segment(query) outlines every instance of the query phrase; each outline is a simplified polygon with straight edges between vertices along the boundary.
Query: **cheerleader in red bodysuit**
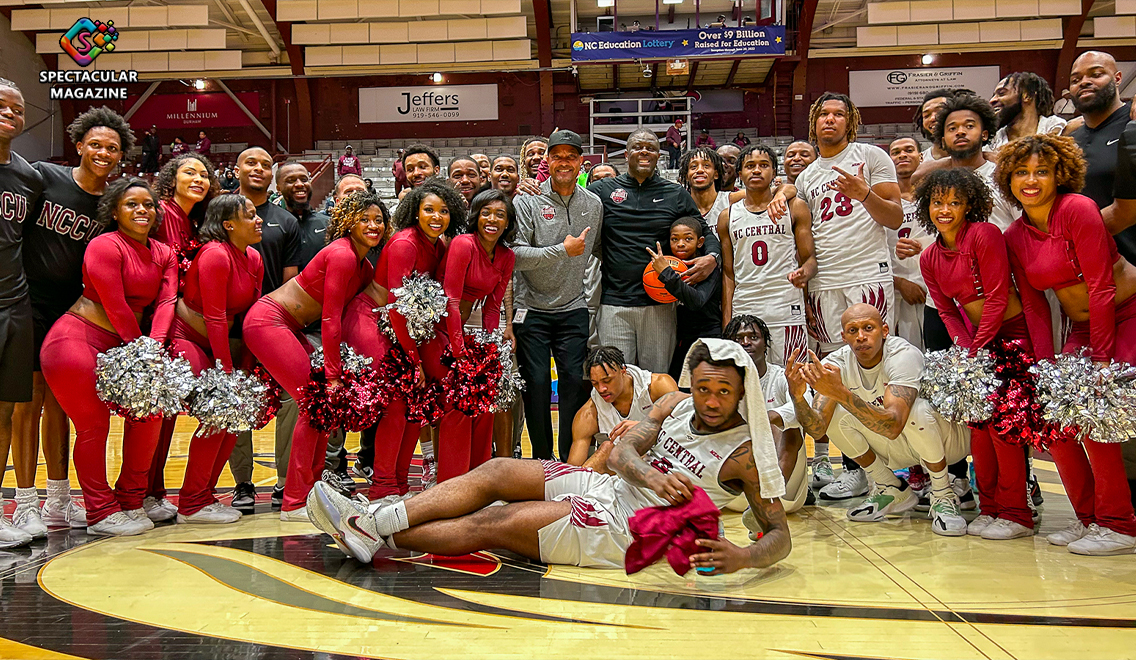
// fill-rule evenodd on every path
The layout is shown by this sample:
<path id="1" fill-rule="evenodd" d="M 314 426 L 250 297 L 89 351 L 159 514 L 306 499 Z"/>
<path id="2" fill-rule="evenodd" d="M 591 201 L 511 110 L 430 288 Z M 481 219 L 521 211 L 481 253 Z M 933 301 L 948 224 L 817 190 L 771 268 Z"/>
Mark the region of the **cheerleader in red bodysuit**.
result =
<path id="1" fill-rule="evenodd" d="M 988 221 L 992 201 L 987 185 L 967 168 L 954 168 L 934 171 L 920 185 L 916 192 L 920 223 L 938 239 L 921 254 L 920 265 L 925 283 L 956 345 L 969 349 L 972 355 L 996 340 L 1020 340 L 1028 353 L 1031 349 L 1020 300 L 1012 284 L 1007 250 L 1001 231 Z M 982 513 L 968 525 L 968 534 L 991 540 L 1004 540 L 1033 535 L 1034 524 L 1027 500 L 1025 457 L 1021 448 L 1008 442 L 986 425 L 972 427 L 971 442 Z M 960 306 L 972 326 L 965 323 L 959 311 Z"/>
<path id="2" fill-rule="evenodd" d="M 487 190 L 476 195 L 471 202 L 466 232 L 451 241 L 443 261 L 443 284 L 448 300 L 447 332 L 450 346 L 455 358 L 460 361 L 467 358 L 463 326 L 476 302 L 484 300 L 481 325 L 485 331 L 498 331 L 501 319 L 501 308 L 506 289 L 512 277 L 515 258 L 513 253 L 505 244 L 515 236 L 516 218 L 514 208 L 508 197 L 499 190 Z M 482 413 L 472 417 L 452 409 L 443 418 L 439 434 L 438 461 L 438 482 L 466 473 L 490 459 L 493 452 L 493 413 Z"/>
<path id="3" fill-rule="evenodd" d="M 1004 232 L 1013 271 L 1020 292 L 1030 336 L 1037 358 L 1053 358 L 1050 310 L 1043 292 L 1052 289 L 1073 326 L 1061 352 L 1072 353 L 1088 348 L 1094 361 L 1107 364 L 1112 359 L 1136 365 L 1136 268 L 1118 255 L 1115 241 L 1107 231 L 1097 207 L 1089 198 L 1074 193 L 1082 188 L 1086 166 L 1079 148 L 1071 138 L 1036 134 L 1003 146 L 999 153 L 996 181 L 1006 199 L 1015 200 L 1025 213 Z M 1068 547 L 1071 553 L 1087 555 L 1131 554 L 1136 548 L 1136 521 L 1119 443 L 1091 440 L 1058 442 L 1049 447 L 1078 519 L 1070 527 L 1046 537 L 1051 544 Z"/>
<path id="4" fill-rule="evenodd" d="M 383 299 L 392 304 L 398 298 L 390 291 L 401 286 L 407 276 L 417 273 L 435 278 L 446 249 L 442 236 L 455 236 L 465 222 L 465 203 L 456 191 L 440 182 L 431 181 L 410 191 L 396 209 L 392 223 L 395 233 L 382 252 L 370 291 L 376 294 L 373 299 L 360 296 L 354 303 L 350 324 L 363 328 L 368 324 L 377 327 L 373 304 Z M 421 426 L 407 420 L 406 400 L 396 399 L 389 403 L 377 427 L 372 483 L 368 496 L 372 500 L 402 496 L 409 492 L 408 474 Z M 445 344 L 444 327 L 439 323 L 436 338 L 419 345 L 410 337 L 405 318 L 395 309 L 390 309 L 388 316 L 400 346 L 418 371 L 418 382 L 424 386 L 426 379 L 439 380 L 447 373 L 440 362 Z M 373 358 L 384 352 L 382 337 L 353 345 Z"/>
<path id="5" fill-rule="evenodd" d="M 346 305 L 372 280 L 373 268 L 365 258 L 369 250 L 379 244 L 383 237 L 384 226 L 377 218 L 343 212 L 336 208 L 326 231 L 328 245 L 318 253 L 299 275 L 257 301 L 247 313 L 243 326 L 245 345 L 266 368 L 275 380 L 297 401 L 304 399 L 300 389 L 311 381 L 310 345 L 301 333 L 303 328 L 317 320 L 321 321 L 322 346 L 324 351 L 324 373 L 330 390 L 340 386 L 342 326 Z M 306 521 L 305 499 L 321 472 L 325 457 L 327 434 L 312 427 L 306 414 L 301 410 L 295 427 L 281 515 L 282 520 Z"/>
<path id="6" fill-rule="evenodd" d="M 114 491 L 107 483 L 106 452 L 111 412 L 96 394 L 96 355 L 141 337 L 144 310 L 152 310 L 149 336 L 164 343 L 170 330 L 177 293 L 177 264 L 172 248 L 148 237 L 159 219 L 158 202 L 146 181 L 124 176 L 109 186 L 99 203 L 98 221 L 109 230 L 91 241 L 85 253 L 83 267 L 84 294 L 48 332 L 41 353 L 42 373 L 76 428 L 74 462 L 87 510 L 89 535 L 136 535 L 154 527 L 142 508 L 148 473 L 162 420 L 125 423 L 121 471 Z"/>
<path id="7" fill-rule="evenodd" d="M 201 241 L 206 241 L 197 253 L 185 277 L 183 294 L 177 305 L 171 353 L 184 356 L 197 374 L 214 367 L 219 360 L 225 372 L 232 372 L 233 360 L 230 351 L 229 333 L 236 317 L 245 312 L 260 298 L 264 267 L 259 252 L 249 247 L 261 240 L 261 221 L 252 202 L 240 195 L 224 194 L 212 200 L 197 235 Z M 200 428 L 191 440 L 183 485 L 179 493 L 178 522 L 224 523 L 237 521 L 242 513 L 215 500 L 213 493 L 218 478 L 237 440 L 236 433 L 216 432 L 201 436 Z"/>
<path id="8" fill-rule="evenodd" d="M 186 254 L 197 235 L 197 227 L 202 223 L 209 202 L 220 193 L 221 188 L 212 164 L 206 157 L 195 153 L 187 153 L 172 159 L 159 172 L 155 186 L 161 201 L 162 222 L 155 231 L 154 237 L 175 249 L 179 262 Z M 166 497 L 164 471 L 176 423 L 176 416 L 164 420 L 152 463 L 144 506 L 147 515 L 155 522 L 171 520 L 179 510 Z"/>

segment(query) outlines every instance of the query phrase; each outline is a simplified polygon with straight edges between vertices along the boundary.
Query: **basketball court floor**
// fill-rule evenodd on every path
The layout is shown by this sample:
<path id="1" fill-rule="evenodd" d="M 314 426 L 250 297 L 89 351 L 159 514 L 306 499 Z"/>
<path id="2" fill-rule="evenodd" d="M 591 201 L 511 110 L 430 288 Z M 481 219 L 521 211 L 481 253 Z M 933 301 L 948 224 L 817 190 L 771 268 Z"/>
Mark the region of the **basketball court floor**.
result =
<path id="1" fill-rule="evenodd" d="M 451 658 L 595 659 L 802 658 L 959 659 L 1136 658 L 1136 557 L 1080 558 L 1045 543 L 1044 534 L 1067 525 L 1073 515 L 1051 462 L 1034 461 L 1045 495 L 1039 537 L 1001 542 L 935 536 L 921 515 L 872 525 L 847 523 L 841 505 L 809 507 L 789 517 L 794 547 L 789 557 L 774 568 L 719 577 L 678 577 L 664 562 L 632 577 L 617 571 L 545 566 L 505 554 L 486 553 L 454 558 L 386 551 L 368 567 L 346 557 L 307 523 L 281 523 L 267 502 L 274 479 L 271 426 L 256 435 L 256 478 L 261 491 L 256 514 L 226 526 L 165 525 L 138 538 L 94 539 L 81 531 L 57 531 L 32 546 L 0 553 L 0 659 L 82 658 L 103 659 L 213 658 L 314 659 L 373 658 L 428 660 Z M 167 470 L 170 485 L 179 485 L 194 421 L 181 419 Z M 726 536 L 741 544 L 746 536 L 737 514 L 725 514 Z M 14 475 L 8 473 L 3 487 L 14 488 Z M 118 457 L 111 448 L 112 475 Z"/>

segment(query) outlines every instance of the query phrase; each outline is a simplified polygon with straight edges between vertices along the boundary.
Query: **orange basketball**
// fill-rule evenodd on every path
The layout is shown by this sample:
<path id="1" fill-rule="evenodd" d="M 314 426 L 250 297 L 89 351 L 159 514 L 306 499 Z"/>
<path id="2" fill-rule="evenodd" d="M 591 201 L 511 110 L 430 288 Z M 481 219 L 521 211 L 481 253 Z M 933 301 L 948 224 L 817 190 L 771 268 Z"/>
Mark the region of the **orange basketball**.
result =
<path id="1" fill-rule="evenodd" d="M 649 262 L 643 272 L 643 285 L 648 296 L 657 302 L 664 303 L 671 303 L 677 300 L 672 294 L 668 292 L 659 277 L 659 275 Z M 673 256 L 667 255 L 663 257 L 668 263 L 672 269 L 679 273 L 685 272 L 688 268 L 683 261 Z"/>

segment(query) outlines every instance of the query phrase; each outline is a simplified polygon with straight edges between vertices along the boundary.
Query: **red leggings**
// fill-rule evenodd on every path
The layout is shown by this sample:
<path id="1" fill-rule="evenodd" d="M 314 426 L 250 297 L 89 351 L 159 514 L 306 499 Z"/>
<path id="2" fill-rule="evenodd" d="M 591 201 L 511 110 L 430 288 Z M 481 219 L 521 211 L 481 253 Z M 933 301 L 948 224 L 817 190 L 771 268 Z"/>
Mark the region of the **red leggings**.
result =
<path id="1" fill-rule="evenodd" d="M 1086 525 L 1094 523 L 1126 535 L 1136 535 L 1136 519 L 1122 457 L 1122 445 L 1118 443 L 1104 443 L 1087 440 L 1082 443 L 1073 441 L 1056 443 L 1050 448 L 1064 486 L 1079 520 Z M 1136 364 L 1136 295 L 1116 307 L 1116 360 Z M 1089 322 L 1075 322 L 1063 348 L 1063 353 L 1072 353 L 1083 347 L 1090 347 Z"/>
<path id="2" fill-rule="evenodd" d="M 110 410 L 98 397 L 95 388 L 95 370 L 97 354 L 123 344 L 120 336 L 69 312 L 53 325 L 44 342 L 41 352 L 42 375 L 76 428 L 74 451 L 75 470 L 84 496 L 88 525 L 94 525 L 117 511 L 140 509 L 146 492 L 148 472 L 162 421 L 134 422 L 126 420 L 122 443 L 122 467 L 113 492 L 108 484 L 106 462 L 107 446 L 110 427 Z"/>
<path id="3" fill-rule="evenodd" d="M 158 499 L 165 498 L 167 494 L 164 481 L 164 472 L 172 442 L 172 437 L 174 433 L 177 421 L 177 417 L 167 417 L 162 420 L 159 436 L 155 449 L 148 476 L 148 484 L 146 495 Z"/>
<path id="4" fill-rule="evenodd" d="M 439 433 L 439 445 L 437 449 L 437 468 L 438 482 L 457 477 L 470 471 L 492 458 L 493 444 L 493 413 L 484 413 L 473 417 L 452 409 L 443 416 Z"/>
<path id="5" fill-rule="evenodd" d="M 219 477 L 237 441 L 237 434 L 218 432 L 203 436 L 199 434 L 201 429 L 199 424 L 198 430 L 192 438 L 183 483 L 179 493 L 178 508 L 179 513 L 188 516 L 217 501 L 213 493 Z M 196 375 L 216 365 L 207 339 L 179 318 L 175 317 L 172 330 L 172 353 L 187 358 Z"/>
<path id="6" fill-rule="evenodd" d="M 291 314 L 275 301 L 267 297 L 263 297 L 247 311 L 243 327 L 245 345 L 265 367 L 277 382 L 298 402 L 303 398 L 299 389 L 310 382 L 311 367 L 310 358 L 311 346 L 301 333 L 302 327 Z M 302 508 L 324 465 L 328 432 L 319 432 L 311 426 L 307 415 L 301 409 L 295 426 L 282 509 L 288 511 Z"/>
<path id="7" fill-rule="evenodd" d="M 980 428 L 971 428 L 971 448 L 982 513 L 995 518 L 1003 518 L 1033 529 L 1034 524 L 1027 500 L 1027 471 L 1025 453 L 1021 447 L 1008 442 L 992 430 L 987 424 Z M 1020 340 L 1024 342 L 1024 350 L 1031 353 L 1032 349 L 1023 313 L 1004 321 L 995 340 Z"/>

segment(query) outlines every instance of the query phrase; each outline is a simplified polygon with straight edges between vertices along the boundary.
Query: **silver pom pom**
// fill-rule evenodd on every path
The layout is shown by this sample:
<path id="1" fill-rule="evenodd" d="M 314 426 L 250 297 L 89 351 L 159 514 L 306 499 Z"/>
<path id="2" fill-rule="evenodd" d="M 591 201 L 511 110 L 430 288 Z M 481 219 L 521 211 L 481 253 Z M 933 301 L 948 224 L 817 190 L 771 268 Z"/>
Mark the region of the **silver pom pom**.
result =
<path id="1" fill-rule="evenodd" d="M 369 367 L 373 360 L 373 358 L 363 356 L 359 354 L 345 342 L 341 342 L 340 347 L 340 356 L 343 373 L 359 374 Z M 313 371 L 322 371 L 324 368 L 324 356 L 322 346 L 315 348 L 310 357 Z"/>
<path id="2" fill-rule="evenodd" d="M 153 338 L 145 336 L 97 355 L 96 367 L 96 392 L 100 399 L 108 403 L 116 413 L 138 419 L 151 419 L 178 415 L 186 410 L 186 401 L 192 393 L 196 378 L 188 361 L 181 357 L 171 358 L 163 346 Z"/>
<path id="3" fill-rule="evenodd" d="M 241 370 L 226 373 L 218 360 L 215 367 L 203 371 L 198 378 L 189 407 L 189 413 L 202 423 L 196 435 L 202 436 L 221 431 L 235 433 L 253 430 L 261 419 L 268 404 L 268 388 L 264 382 Z"/>
<path id="4" fill-rule="evenodd" d="M 974 358 L 969 357 L 969 350 L 956 346 L 946 350 L 931 352 L 926 355 L 923 375 L 921 381 L 921 395 L 946 419 L 955 423 L 981 423 L 989 420 L 994 413 L 994 405 L 988 398 L 1001 384 L 1001 380 L 995 377 L 995 363 L 989 352 L 981 348 Z"/>
<path id="5" fill-rule="evenodd" d="M 1062 354 L 1053 361 L 1040 361 L 1030 369 L 1038 378 L 1038 399 L 1044 406 L 1044 418 L 1066 428 L 1078 428 L 1080 440 L 1090 439 L 1097 442 L 1120 443 L 1136 437 L 1136 366 L 1121 362 L 1113 361 L 1107 365 L 1097 365 L 1085 351 L 1080 354 Z"/>
<path id="6" fill-rule="evenodd" d="M 474 340 L 481 344 L 494 343 L 498 346 L 498 355 L 502 365 L 502 376 L 499 382 L 498 394 L 491 408 L 491 412 L 496 413 L 510 410 L 526 386 L 524 380 L 514 371 L 513 356 L 510 344 L 505 339 L 502 331 L 487 332 L 483 330 L 475 330 L 473 334 Z"/>
<path id="7" fill-rule="evenodd" d="M 435 327 L 447 314 L 448 299 L 441 285 L 427 275 L 415 273 L 403 278 L 403 286 L 390 290 L 396 297 L 395 301 L 387 305 L 387 309 L 395 309 L 405 318 L 409 335 L 415 342 L 420 344 L 435 337 Z M 383 317 L 380 315 L 380 329 L 383 325 Z"/>

